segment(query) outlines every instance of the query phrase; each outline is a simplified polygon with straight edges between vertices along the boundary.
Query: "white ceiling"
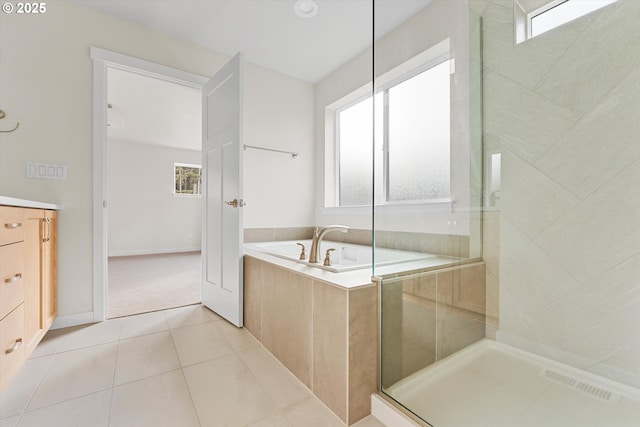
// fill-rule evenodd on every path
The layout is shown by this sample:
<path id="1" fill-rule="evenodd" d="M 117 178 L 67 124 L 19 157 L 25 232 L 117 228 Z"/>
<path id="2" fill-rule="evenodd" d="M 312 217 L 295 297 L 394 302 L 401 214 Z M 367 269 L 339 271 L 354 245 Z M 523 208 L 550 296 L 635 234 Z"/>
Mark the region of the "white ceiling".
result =
<path id="1" fill-rule="evenodd" d="M 320 10 L 314 18 L 303 18 L 296 16 L 293 11 L 294 0 L 75 0 L 77 2 L 210 49 L 231 55 L 242 51 L 246 60 L 306 81 L 315 83 L 371 45 L 372 31 L 372 0 L 316 0 Z M 382 36 L 426 6 L 432 0 L 375 0 L 376 37 Z"/>
<path id="2" fill-rule="evenodd" d="M 308 82 L 316 83 L 370 46 L 372 37 L 372 0 L 316 0 L 319 7 L 318 15 L 311 18 L 302 18 L 295 15 L 293 9 L 294 0 L 75 0 L 77 2 L 152 29 L 210 49 L 231 55 L 241 51 L 245 60 Z M 190 89 L 121 71 L 112 71 L 109 76 L 108 100 L 113 107 L 108 110 L 109 138 L 193 149 L 200 149 L 200 96 Z M 415 14 L 433 0 L 375 0 L 375 37 L 379 38 Z"/>

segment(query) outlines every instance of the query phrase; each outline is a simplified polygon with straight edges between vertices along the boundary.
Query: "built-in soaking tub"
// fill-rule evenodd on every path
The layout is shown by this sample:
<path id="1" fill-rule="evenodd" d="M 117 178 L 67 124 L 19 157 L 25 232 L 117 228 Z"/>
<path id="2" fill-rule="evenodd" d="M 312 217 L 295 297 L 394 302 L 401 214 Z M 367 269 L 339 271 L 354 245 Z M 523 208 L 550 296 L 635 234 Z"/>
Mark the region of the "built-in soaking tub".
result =
<path id="1" fill-rule="evenodd" d="M 333 247 L 332 266 L 308 263 L 311 240 L 293 240 L 244 243 L 244 326 L 254 337 L 347 425 L 352 425 L 371 412 L 371 395 L 378 391 L 378 281 L 372 279 L 371 260 L 371 246 L 322 240 L 318 260 L 323 261 L 327 250 Z M 376 248 L 376 274 L 393 275 L 412 270 L 436 272 L 447 266 L 457 269 L 461 261 L 451 257 L 404 251 Z M 306 261 L 299 260 L 301 249 L 297 242 L 305 245 Z"/>
<path id="2" fill-rule="evenodd" d="M 372 246 L 322 240 L 320 245 L 318 256 L 319 263 L 308 263 L 311 240 L 295 240 L 293 241 L 275 241 L 246 244 L 246 247 L 279 257 L 333 272 L 341 272 L 368 268 L 372 267 Z M 436 257 L 436 255 L 382 248 L 376 248 L 375 259 L 377 266 L 387 266 L 407 262 L 425 260 Z M 334 249 L 330 254 L 331 266 L 322 265 L 328 249 Z M 301 248 L 300 244 L 304 245 L 306 254 L 305 260 L 300 260 Z"/>

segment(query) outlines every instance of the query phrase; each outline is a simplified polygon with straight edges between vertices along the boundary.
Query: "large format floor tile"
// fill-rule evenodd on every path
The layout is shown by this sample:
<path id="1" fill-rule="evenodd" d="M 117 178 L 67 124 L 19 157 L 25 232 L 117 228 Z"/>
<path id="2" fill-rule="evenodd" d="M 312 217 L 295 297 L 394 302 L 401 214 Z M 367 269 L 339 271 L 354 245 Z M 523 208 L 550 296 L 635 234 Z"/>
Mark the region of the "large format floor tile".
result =
<path id="1" fill-rule="evenodd" d="M 117 344 L 109 343 L 65 352 L 57 353 L 37 389 L 27 409 L 30 411 L 54 404 L 59 403 L 100 391 L 111 389 L 113 385 Z"/>
<path id="2" fill-rule="evenodd" d="M 10 387 L 0 395 L 0 427 L 72 427 L 152 427 L 165 426 L 196 427 L 303 427 L 343 425 L 304 385 L 244 329 L 235 327 L 200 304 L 110 320 L 92 325 L 50 331 Z M 380 426 L 372 419 L 361 425 L 368 427 Z"/>
<path id="3" fill-rule="evenodd" d="M 180 369 L 116 387 L 113 391 L 110 426 L 114 427 L 155 426 L 164 426 L 199 427 L 199 422 L 183 375 Z"/>

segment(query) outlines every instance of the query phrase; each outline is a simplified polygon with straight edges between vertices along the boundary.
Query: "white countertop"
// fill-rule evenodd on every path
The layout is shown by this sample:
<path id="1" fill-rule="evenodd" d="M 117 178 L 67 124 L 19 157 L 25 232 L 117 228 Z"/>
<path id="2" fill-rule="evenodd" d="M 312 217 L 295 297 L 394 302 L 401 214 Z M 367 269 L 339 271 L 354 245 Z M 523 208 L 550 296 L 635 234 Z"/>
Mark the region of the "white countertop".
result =
<path id="1" fill-rule="evenodd" d="M 0 205 L 5 205 L 10 206 L 32 208 L 54 210 L 61 210 L 63 206 L 50 203 L 30 200 L 21 199 L 12 197 L 0 196 Z"/>

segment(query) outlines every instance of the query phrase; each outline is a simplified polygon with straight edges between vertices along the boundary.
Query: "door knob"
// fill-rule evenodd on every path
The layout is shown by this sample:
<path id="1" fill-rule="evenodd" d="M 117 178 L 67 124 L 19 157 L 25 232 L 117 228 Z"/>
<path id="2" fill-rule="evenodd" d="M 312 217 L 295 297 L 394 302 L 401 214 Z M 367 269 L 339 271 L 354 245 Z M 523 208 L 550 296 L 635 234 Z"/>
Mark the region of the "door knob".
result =
<path id="1" fill-rule="evenodd" d="M 234 199 L 231 201 L 225 201 L 225 205 L 226 204 L 235 208 L 242 207 L 246 205 L 246 204 L 242 199 L 238 200 L 239 199 Z"/>

